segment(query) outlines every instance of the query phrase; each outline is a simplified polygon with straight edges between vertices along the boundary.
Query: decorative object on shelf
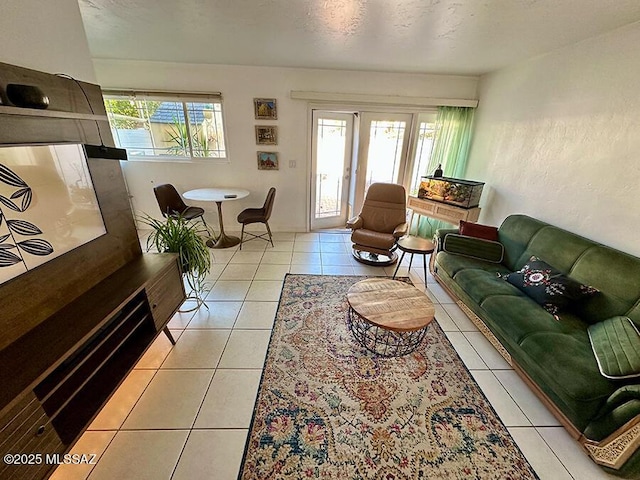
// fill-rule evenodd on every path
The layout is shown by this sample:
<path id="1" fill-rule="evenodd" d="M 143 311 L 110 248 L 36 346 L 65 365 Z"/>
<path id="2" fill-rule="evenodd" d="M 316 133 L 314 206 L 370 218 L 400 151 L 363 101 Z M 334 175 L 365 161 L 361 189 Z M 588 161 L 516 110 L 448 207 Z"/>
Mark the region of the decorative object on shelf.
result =
<path id="1" fill-rule="evenodd" d="M 256 120 L 277 120 L 277 112 L 276 99 L 272 98 L 254 98 L 254 111 Z"/>
<path id="2" fill-rule="evenodd" d="M 436 177 L 442 177 L 443 175 L 442 165 L 440 164 L 438 164 L 438 166 L 434 172 L 433 176 Z"/>
<path id="3" fill-rule="evenodd" d="M 279 170 L 278 156 L 278 152 L 266 152 L 261 151 L 257 152 L 258 170 Z"/>
<path id="4" fill-rule="evenodd" d="M 261 145 L 277 145 L 277 126 L 255 126 L 256 144 Z"/>
<path id="5" fill-rule="evenodd" d="M 83 146 L 79 144 L 37 145 L 0 147 L 0 284 L 20 275 L 107 233 L 96 196 Z M 25 158 L 37 159 L 37 165 L 25 164 Z"/>
<path id="6" fill-rule="evenodd" d="M 209 237 L 210 233 L 205 224 L 199 221 L 188 220 L 181 216 L 171 216 L 162 221 L 156 219 L 147 214 L 139 217 L 140 222 L 150 227 L 152 231 L 147 239 L 146 246 L 147 252 L 154 248 L 160 253 L 178 253 L 182 271 L 191 290 L 188 298 L 195 299 L 197 303 L 196 309 L 204 303 L 203 297 L 205 277 L 209 273 L 211 265 L 211 258 L 203 237 Z"/>
<path id="7" fill-rule="evenodd" d="M 443 177 L 439 177 L 433 176 L 424 176 L 419 187 L 418 198 L 438 201 L 453 205 L 460 206 L 464 208 L 473 208 L 478 206 L 483 189 L 484 183 L 462 179 Z"/>
<path id="8" fill-rule="evenodd" d="M 46 109 L 49 105 L 49 98 L 42 91 L 39 87 L 30 85 L 16 84 L 8 84 L 6 88 L 7 99 L 17 107 L 41 109 Z"/>

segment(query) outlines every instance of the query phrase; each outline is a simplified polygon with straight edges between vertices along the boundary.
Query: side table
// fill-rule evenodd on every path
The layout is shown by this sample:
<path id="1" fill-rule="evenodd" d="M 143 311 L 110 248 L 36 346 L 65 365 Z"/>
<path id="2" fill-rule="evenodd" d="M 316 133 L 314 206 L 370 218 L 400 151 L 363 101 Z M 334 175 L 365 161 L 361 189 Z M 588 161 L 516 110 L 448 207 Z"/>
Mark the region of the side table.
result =
<path id="1" fill-rule="evenodd" d="M 409 266 L 409 271 L 410 269 L 414 254 L 423 255 L 423 263 L 425 282 L 425 286 L 427 283 L 427 277 L 426 256 L 434 252 L 435 247 L 432 241 L 416 236 L 404 236 L 398 240 L 397 245 L 399 249 L 403 252 L 395 270 L 392 278 L 395 278 L 402 261 L 406 253 L 411 253 L 411 260 Z"/>

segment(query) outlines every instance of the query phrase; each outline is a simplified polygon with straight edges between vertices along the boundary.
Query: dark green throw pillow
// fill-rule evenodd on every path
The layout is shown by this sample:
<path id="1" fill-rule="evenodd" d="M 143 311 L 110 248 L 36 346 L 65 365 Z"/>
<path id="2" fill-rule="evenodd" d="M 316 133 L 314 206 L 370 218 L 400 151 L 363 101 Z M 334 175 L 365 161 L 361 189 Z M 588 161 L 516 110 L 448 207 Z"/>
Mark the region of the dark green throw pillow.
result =
<path id="1" fill-rule="evenodd" d="M 528 262 L 519 270 L 502 277 L 538 303 L 550 313 L 555 316 L 560 312 L 567 309 L 571 304 L 584 298 L 596 294 L 598 290 L 590 286 L 584 285 L 566 276 L 545 262 L 533 255 Z"/>

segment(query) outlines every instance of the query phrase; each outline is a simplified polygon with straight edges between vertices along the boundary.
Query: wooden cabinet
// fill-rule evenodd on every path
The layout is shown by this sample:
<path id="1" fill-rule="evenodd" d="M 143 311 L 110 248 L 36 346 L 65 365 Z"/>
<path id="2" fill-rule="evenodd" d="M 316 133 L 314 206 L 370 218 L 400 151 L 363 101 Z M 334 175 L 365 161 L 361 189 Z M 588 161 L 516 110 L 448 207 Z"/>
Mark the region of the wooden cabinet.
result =
<path id="1" fill-rule="evenodd" d="M 0 391 L 0 454 L 42 454 L 42 461 L 29 465 L 0 465 L 0 478 L 23 479 L 44 479 L 56 465 L 44 463 L 44 455 L 66 452 L 84 431 L 182 303 L 186 297 L 176 256 L 172 254 L 152 254 L 142 256 L 119 270 L 42 323 L 39 327 L 0 351 L 0 370 L 3 387 Z"/>
<path id="2" fill-rule="evenodd" d="M 431 200 L 408 196 L 407 207 L 412 210 L 412 214 L 422 215 L 439 220 L 450 223 L 457 226 L 460 220 L 472 222 L 477 222 L 481 209 L 478 207 L 467 209 Z"/>

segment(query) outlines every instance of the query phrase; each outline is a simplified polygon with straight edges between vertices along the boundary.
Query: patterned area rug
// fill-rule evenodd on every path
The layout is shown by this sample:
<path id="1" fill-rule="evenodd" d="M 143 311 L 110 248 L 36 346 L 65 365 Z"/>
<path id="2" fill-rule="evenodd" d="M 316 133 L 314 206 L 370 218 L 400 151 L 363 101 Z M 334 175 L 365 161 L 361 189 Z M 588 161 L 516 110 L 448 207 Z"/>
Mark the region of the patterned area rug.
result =
<path id="1" fill-rule="evenodd" d="M 414 353 L 400 358 L 381 358 L 367 351 L 354 340 L 346 324 L 347 309 L 346 294 L 350 286 L 363 277 L 290 275 L 285 280 L 239 478 L 244 480 L 320 478 L 324 479 L 383 480 L 446 479 L 533 479 L 537 477 L 436 322 L 432 322 L 423 342 Z"/>

